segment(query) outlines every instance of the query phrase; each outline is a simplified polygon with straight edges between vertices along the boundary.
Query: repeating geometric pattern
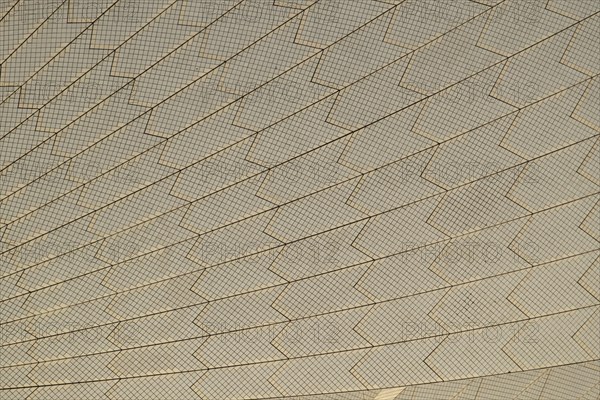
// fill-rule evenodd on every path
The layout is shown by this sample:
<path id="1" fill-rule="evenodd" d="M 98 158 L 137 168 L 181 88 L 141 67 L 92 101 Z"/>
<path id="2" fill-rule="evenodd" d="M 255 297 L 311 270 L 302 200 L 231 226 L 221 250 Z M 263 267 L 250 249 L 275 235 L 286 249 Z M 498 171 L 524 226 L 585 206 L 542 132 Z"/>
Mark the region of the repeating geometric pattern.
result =
<path id="1" fill-rule="evenodd" d="M 274 399 L 357 400 L 600 400 L 600 0 L 0 0 L 0 398 L 35 400 L 172 400 Z"/>

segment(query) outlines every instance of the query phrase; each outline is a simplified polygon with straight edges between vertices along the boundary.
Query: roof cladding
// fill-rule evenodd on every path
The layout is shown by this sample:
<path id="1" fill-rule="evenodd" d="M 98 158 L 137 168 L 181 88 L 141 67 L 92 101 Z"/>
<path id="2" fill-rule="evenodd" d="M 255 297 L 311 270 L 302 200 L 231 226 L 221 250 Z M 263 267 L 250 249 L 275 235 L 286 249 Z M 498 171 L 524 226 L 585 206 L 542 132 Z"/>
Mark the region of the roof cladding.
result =
<path id="1" fill-rule="evenodd" d="M 227 400 L 248 399 L 371 400 L 600 400 L 600 55 L 600 0 L 0 0 L 0 399 L 5 400 Z"/>

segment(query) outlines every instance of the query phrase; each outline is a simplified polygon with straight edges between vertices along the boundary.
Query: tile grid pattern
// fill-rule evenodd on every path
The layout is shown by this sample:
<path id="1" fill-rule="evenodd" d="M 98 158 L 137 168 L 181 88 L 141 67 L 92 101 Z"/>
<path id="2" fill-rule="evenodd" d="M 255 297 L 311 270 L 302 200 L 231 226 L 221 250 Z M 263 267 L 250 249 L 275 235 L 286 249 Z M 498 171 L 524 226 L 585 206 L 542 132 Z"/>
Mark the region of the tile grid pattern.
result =
<path id="1" fill-rule="evenodd" d="M 600 0 L 147 0 L 1 0 L 0 5 L 0 393 L 1 399 L 77 400 L 205 399 L 600 400 L 600 107 Z"/>

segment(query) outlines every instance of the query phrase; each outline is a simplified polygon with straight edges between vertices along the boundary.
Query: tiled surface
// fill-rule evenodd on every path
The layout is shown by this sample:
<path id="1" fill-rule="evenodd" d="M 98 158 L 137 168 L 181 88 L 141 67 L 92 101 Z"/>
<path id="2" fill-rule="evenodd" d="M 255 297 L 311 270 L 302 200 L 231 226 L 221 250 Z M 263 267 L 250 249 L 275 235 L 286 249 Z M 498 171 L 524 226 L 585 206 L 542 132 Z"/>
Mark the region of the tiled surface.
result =
<path id="1" fill-rule="evenodd" d="M 0 0 L 0 399 L 73 400 L 311 399 L 325 400 L 600 400 L 600 27 L 600 0 Z"/>

